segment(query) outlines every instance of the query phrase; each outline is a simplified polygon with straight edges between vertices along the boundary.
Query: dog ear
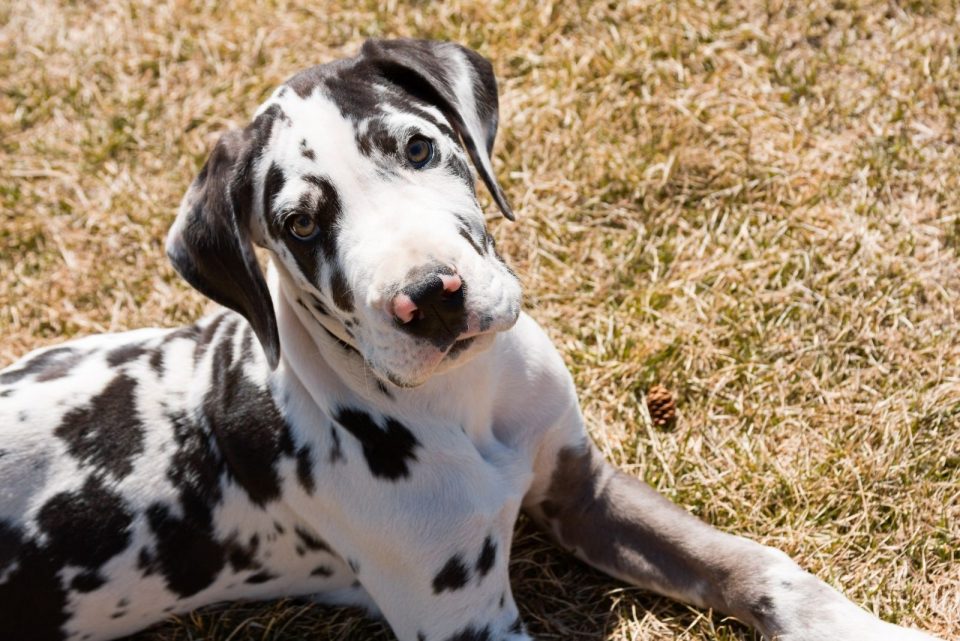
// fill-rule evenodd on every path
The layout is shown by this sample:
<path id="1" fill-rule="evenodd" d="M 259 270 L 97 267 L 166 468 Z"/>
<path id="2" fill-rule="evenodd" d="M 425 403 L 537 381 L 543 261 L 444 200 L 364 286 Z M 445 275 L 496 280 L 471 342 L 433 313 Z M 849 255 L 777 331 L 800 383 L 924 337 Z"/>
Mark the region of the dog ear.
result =
<path id="1" fill-rule="evenodd" d="M 504 216 L 511 220 L 516 219 L 493 172 L 491 157 L 498 121 L 498 94 L 496 80 L 491 63 L 476 52 L 455 43 L 406 39 L 390 40 L 368 40 L 363 46 L 361 55 L 369 59 L 391 80 L 413 95 L 434 105 L 443 111 L 459 135 L 478 172 Z"/>
<path id="2" fill-rule="evenodd" d="M 253 196 L 252 168 L 254 155 L 263 125 L 259 118 L 246 129 L 230 131 L 221 137 L 202 169 L 182 199 L 178 215 L 167 237 L 166 252 L 177 272 L 198 291 L 217 302 L 242 314 L 251 325 L 261 344 L 271 368 L 276 368 L 279 361 L 280 349 L 277 323 L 269 291 L 256 258 L 251 240 L 250 219 Z"/>

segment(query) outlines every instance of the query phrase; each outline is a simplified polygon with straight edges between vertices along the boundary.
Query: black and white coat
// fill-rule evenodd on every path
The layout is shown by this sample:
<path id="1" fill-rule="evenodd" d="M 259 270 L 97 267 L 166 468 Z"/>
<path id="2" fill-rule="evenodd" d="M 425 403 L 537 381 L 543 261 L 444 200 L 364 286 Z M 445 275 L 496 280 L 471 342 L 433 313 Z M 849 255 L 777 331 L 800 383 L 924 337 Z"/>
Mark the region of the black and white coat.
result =
<path id="1" fill-rule="evenodd" d="M 514 524 L 521 508 L 582 559 L 629 583 L 735 615 L 769 637 L 793 641 L 919 641 L 928 635 L 883 623 L 770 548 L 714 530 L 603 461 L 587 437 L 571 378 L 541 327 L 521 311 L 519 282 L 496 252 L 474 192 L 473 166 L 506 216 L 512 216 L 491 168 L 490 155 L 497 124 L 497 89 L 490 64 L 474 52 L 453 44 L 403 40 L 367 42 L 359 56 L 302 71 L 277 89 L 247 128 L 225 134 L 185 196 L 167 243 L 173 265 L 198 290 L 229 308 L 188 327 L 93 336 L 35 352 L 0 373 L 0 638 L 39 641 L 110 639 L 136 631 L 168 616 L 218 601 L 308 595 L 330 603 L 361 605 L 383 616 L 401 641 L 519 641 L 528 639 L 511 593 L 506 567 Z M 266 249 L 272 266 L 262 275 L 253 247 Z"/>

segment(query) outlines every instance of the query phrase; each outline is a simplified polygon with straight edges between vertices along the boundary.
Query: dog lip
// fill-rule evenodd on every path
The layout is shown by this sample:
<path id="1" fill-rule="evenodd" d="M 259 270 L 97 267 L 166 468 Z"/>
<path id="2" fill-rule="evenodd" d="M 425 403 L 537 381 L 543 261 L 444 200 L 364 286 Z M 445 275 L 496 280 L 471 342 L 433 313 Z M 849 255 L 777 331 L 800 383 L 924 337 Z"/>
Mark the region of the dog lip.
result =
<path id="1" fill-rule="evenodd" d="M 446 352 L 444 358 L 454 358 L 464 351 L 468 350 L 473 344 L 475 339 L 482 334 L 475 334 L 468 337 L 461 338 L 454 342 Z"/>

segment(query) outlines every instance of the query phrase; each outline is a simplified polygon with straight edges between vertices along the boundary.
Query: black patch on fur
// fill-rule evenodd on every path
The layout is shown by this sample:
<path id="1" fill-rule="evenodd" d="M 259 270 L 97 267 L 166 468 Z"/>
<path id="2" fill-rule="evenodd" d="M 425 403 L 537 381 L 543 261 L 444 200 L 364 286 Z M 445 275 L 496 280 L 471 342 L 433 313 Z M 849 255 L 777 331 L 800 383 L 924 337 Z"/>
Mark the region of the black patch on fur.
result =
<path id="1" fill-rule="evenodd" d="M 331 332 L 324 326 L 320 324 L 320 327 L 326 334 L 329 337 L 341 348 L 345 351 L 359 356 L 360 352 L 354 347 Z"/>
<path id="2" fill-rule="evenodd" d="M 463 588 L 469 580 L 469 572 L 460 555 L 452 556 L 433 579 L 433 590 L 435 594 L 439 594 L 445 591 L 455 591 Z"/>
<path id="3" fill-rule="evenodd" d="M 758 598 L 749 608 L 750 613 L 759 624 L 762 624 L 769 621 L 770 617 L 775 614 L 774 607 L 774 600 L 769 596 L 764 595 Z"/>
<path id="4" fill-rule="evenodd" d="M 366 125 L 362 133 L 358 127 L 355 138 L 358 148 L 362 154 L 369 157 L 375 152 L 379 153 L 387 161 L 380 167 L 389 171 L 401 163 L 406 164 L 406 159 L 400 156 L 399 144 L 393 133 L 380 118 L 372 118 L 365 121 Z M 401 142 L 406 143 L 406 139 Z"/>
<path id="5" fill-rule="evenodd" d="M 300 99 L 307 99 L 319 83 L 319 78 L 323 73 L 318 71 L 323 68 L 319 66 L 315 66 L 298 73 L 287 81 L 286 86 L 293 89 Z M 314 74 L 309 73 L 314 71 Z"/>
<path id="6" fill-rule="evenodd" d="M 295 533 L 305 548 L 314 551 L 330 552 L 332 551 L 328 544 L 318 537 L 298 526 L 295 526 Z"/>
<path id="7" fill-rule="evenodd" d="M 467 185 L 472 194 L 476 195 L 475 179 L 469 168 L 469 165 L 460 157 L 455 154 L 446 159 L 446 165 L 449 171 Z"/>
<path id="8" fill-rule="evenodd" d="M 271 232 L 273 236 L 283 241 L 291 252 L 302 274 L 313 284 L 319 287 L 320 266 L 323 261 L 329 262 L 335 260 L 337 249 L 337 241 L 336 226 L 342 215 L 341 204 L 337 190 L 330 181 L 323 177 L 307 173 L 300 178 L 312 187 L 303 192 L 294 210 L 282 220 L 272 217 L 269 222 Z M 312 240 L 302 240 L 292 236 L 286 230 L 285 220 L 298 215 L 306 215 L 312 217 L 318 227 L 317 235 Z"/>
<path id="9" fill-rule="evenodd" d="M 68 617 L 65 611 L 67 594 L 58 575 L 62 562 L 39 547 L 35 541 L 26 539 L 20 530 L 6 521 L 0 519 L 0 569 L 10 566 L 14 558 L 17 564 L 0 585 L 0 629 L 5 638 L 35 641 L 62 641 L 64 637 L 62 627 Z"/>
<path id="10" fill-rule="evenodd" d="M 99 394 L 92 398 L 89 405 L 71 410 L 63 418 L 60 424 L 53 433 L 66 442 L 70 454 L 84 465 L 89 465 L 100 471 L 111 474 L 117 481 L 125 478 L 133 469 L 133 460 L 144 451 L 144 428 L 136 411 L 135 394 L 137 381 L 125 374 L 120 374 Z"/>
<path id="11" fill-rule="evenodd" d="M 310 148 L 306 139 L 302 139 L 300 142 L 300 151 L 302 156 L 310 160 L 315 160 L 315 152 Z"/>
<path id="12" fill-rule="evenodd" d="M 335 265 L 331 271 L 330 284 L 333 302 L 337 307 L 345 312 L 352 312 L 355 308 L 352 289 L 351 290 L 341 269 Z"/>
<path id="13" fill-rule="evenodd" d="M 197 341 L 203 332 L 198 324 L 181 327 L 171 331 L 165 335 L 161 342 L 164 346 L 177 340 Z M 220 314 L 212 319 L 215 322 L 219 322 L 222 318 L 224 314 Z"/>
<path id="14" fill-rule="evenodd" d="M 283 171 L 276 162 L 272 162 L 267 171 L 264 184 L 264 193 L 263 208 L 264 216 L 269 218 L 272 217 L 274 203 L 276 196 L 282 189 L 286 181 Z"/>
<path id="15" fill-rule="evenodd" d="M 192 506 L 182 519 L 173 515 L 168 506 L 155 502 L 146 511 L 148 522 L 157 539 L 157 551 L 162 573 L 169 589 L 184 599 L 208 587 L 216 578 L 224 566 L 224 550 L 214 537 L 212 522 L 203 522 L 203 517 L 209 518 L 209 511 L 200 506 Z"/>
<path id="16" fill-rule="evenodd" d="M 277 578 L 277 576 L 267 571 L 261 571 L 255 574 L 254 574 L 247 578 L 245 582 L 248 584 L 259 584 L 264 583 Z"/>
<path id="17" fill-rule="evenodd" d="M 164 370 L 164 363 L 165 353 L 163 347 L 155 347 L 150 352 L 148 363 L 153 372 L 162 377 Z"/>
<path id="18" fill-rule="evenodd" d="M 293 122 L 280 105 L 273 103 L 262 113 L 253 120 L 253 125 L 257 130 L 258 137 L 261 143 L 265 144 L 270 141 L 270 138 L 273 134 L 273 124 L 279 121 L 288 126 Z"/>
<path id="19" fill-rule="evenodd" d="M 76 351 L 75 353 L 64 356 L 50 366 L 46 368 L 37 375 L 35 379 L 36 382 L 45 382 L 60 379 L 70 374 L 74 367 L 78 364 L 85 358 L 85 354 Z"/>
<path id="20" fill-rule="evenodd" d="M 45 351 L 35 356 L 23 364 L 17 369 L 0 373 L 0 384 L 8 385 L 16 383 L 28 376 L 37 375 L 37 381 L 53 380 L 65 376 L 81 357 L 72 347 L 56 347 Z"/>
<path id="21" fill-rule="evenodd" d="M 315 481 L 313 475 L 313 461 L 311 449 L 308 445 L 303 445 L 297 452 L 297 476 L 300 484 L 307 493 L 312 495 L 315 489 Z"/>
<path id="22" fill-rule="evenodd" d="M 244 323 L 240 331 L 241 331 L 240 358 L 245 362 L 249 362 L 253 357 L 253 331 L 249 323 Z"/>
<path id="23" fill-rule="evenodd" d="M 140 358 L 147 350 L 140 344 L 132 343 L 134 344 L 123 345 L 112 350 L 107 354 L 106 359 L 109 366 L 113 367 L 117 367 Z"/>
<path id="24" fill-rule="evenodd" d="M 83 593 L 88 593 L 94 591 L 105 584 L 105 579 L 97 572 L 82 572 L 74 577 L 70 585 L 72 590 Z"/>
<path id="25" fill-rule="evenodd" d="M 159 565 L 153 553 L 146 547 L 142 547 L 139 551 L 137 559 L 137 568 L 141 570 L 142 576 L 146 577 L 155 574 L 159 569 Z"/>
<path id="26" fill-rule="evenodd" d="M 267 388 L 256 385 L 244 375 L 240 362 L 231 367 L 232 355 L 231 341 L 224 339 L 214 354 L 213 370 L 219 374 L 217 382 L 207 393 L 203 402 L 203 416 L 219 447 L 228 475 L 245 490 L 253 503 L 261 507 L 278 498 L 281 491 L 281 482 L 277 469 L 281 456 L 294 456 L 294 447 L 288 426 Z"/>
<path id="27" fill-rule="evenodd" d="M 328 577 L 333 575 L 333 571 L 325 565 L 321 565 L 316 567 L 311 571 L 310 575 L 313 576 L 324 577 Z"/>
<path id="28" fill-rule="evenodd" d="M 232 569 L 236 571 L 258 568 L 259 566 L 255 559 L 256 553 L 259 547 L 259 535 L 253 535 L 246 546 L 234 541 L 227 545 L 228 560 Z"/>
<path id="29" fill-rule="evenodd" d="M 484 541 L 483 547 L 480 555 L 476 563 L 476 569 L 480 577 L 484 577 L 488 573 L 495 563 L 496 557 L 497 546 L 490 536 L 487 536 Z"/>
<path id="30" fill-rule="evenodd" d="M 312 311 L 311 310 L 303 300 L 298 298 L 297 301 L 298 305 L 299 305 L 306 311 L 310 314 L 312 315 Z"/>
<path id="31" fill-rule="evenodd" d="M 221 477 L 224 473 L 224 463 L 217 453 L 210 435 L 196 422 L 181 414 L 168 416 L 172 425 L 177 449 L 172 457 L 167 476 L 179 492 L 179 501 L 183 516 L 177 516 L 164 503 L 154 503 L 145 511 L 148 523 L 156 538 L 156 555 L 140 553 L 145 575 L 158 570 L 164 577 L 168 588 L 182 598 L 186 598 L 208 587 L 215 579 L 225 564 L 225 551 L 214 535 L 212 509 L 222 500 Z"/>
<path id="32" fill-rule="evenodd" d="M 194 361 L 197 365 L 202 359 L 213 340 L 221 324 L 227 317 L 229 313 L 225 312 L 214 317 L 201 329 L 196 327 L 192 328 L 183 328 L 174 332 L 175 334 L 184 330 L 194 329 L 198 332 L 192 336 L 190 332 L 184 331 L 183 338 L 190 338 L 195 341 L 194 356 Z"/>
<path id="33" fill-rule="evenodd" d="M 475 628 L 471 626 L 462 630 L 447 638 L 445 641 L 491 641 L 489 626 L 485 626 L 482 628 Z"/>
<path id="34" fill-rule="evenodd" d="M 392 393 L 378 377 L 375 381 L 376 386 L 379 392 L 388 398 L 392 400 L 394 398 Z"/>
<path id="35" fill-rule="evenodd" d="M 50 498 L 41 508 L 37 517 L 38 527 L 45 536 L 44 553 L 64 565 L 77 566 L 95 571 L 112 558 L 125 550 L 129 542 L 133 517 L 127 510 L 121 497 L 108 489 L 97 476 L 89 476 L 80 489 L 58 493 Z"/>
<path id="36" fill-rule="evenodd" d="M 311 301 L 315 310 L 320 314 L 324 316 L 330 316 L 330 313 L 325 304 L 315 296 L 311 294 Z"/>
<path id="37" fill-rule="evenodd" d="M 329 454 L 329 462 L 333 464 L 346 461 L 345 456 L 343 452 L 339 434 L 335 425 L 331 425 L 330 430 L 332 445 Z"/>
<path id="38" fill-rule="evenodd" d="M 418 460 L 414 451 L 420 444 L 411 432 L 402 423 L 392 418 L 387 418 L 385 427 L 381 428 L 368 413 L 358 409 L 341 408 L 336 412 L 335 420 L 359 441 L 369 468 L 374 476 L 391 480 L 409 477 L 408 463 Z"/>
<path id="39" fill-rule="evenodd" d="M 325 259 L 332 260 L 336 255 L 336 237 L 333 231 L 342 214 L 342 206 L 337 188 L 327 178 L 313 174 L 306 174 L 301 177 L 303 181 L 315 188 L 307 193 L 309 200 L 301 200 L 299 209 L 297 213 L 306 213 L 314 216 L 321 231 L 318 237 L 319 246 Z"/>
<path id="40" fill-rule="evenodd" d="M 468 242 L 478 255 L 483 256 L 484 254 L 483 249 L 474 237 L 467 226 L 460 224 L 462 225 L 458 225 L 458 234 Z"/>
<path id="41" fill-rule="evenodd" d="M 5 520 L 0 519 L 0 575 L 17 559 L 20 548 L 22 544 L 20 530 L 13 525 Z"/>
<path id="42" fill-rule="evenodd" d="M 514 634 L 520 634 L 525 633 L 525 627 L 522 622 L 519 615 L 510 626 L 509 631 Z"/>

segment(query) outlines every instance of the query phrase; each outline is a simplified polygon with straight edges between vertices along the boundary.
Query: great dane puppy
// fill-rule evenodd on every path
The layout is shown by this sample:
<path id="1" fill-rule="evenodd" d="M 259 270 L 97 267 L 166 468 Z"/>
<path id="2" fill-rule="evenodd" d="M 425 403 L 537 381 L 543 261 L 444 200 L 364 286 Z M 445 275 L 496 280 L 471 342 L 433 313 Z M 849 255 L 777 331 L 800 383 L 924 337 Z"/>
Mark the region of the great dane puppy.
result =
<path id="1" fill-rule="evenodd" d="M 737 617 L 772 639 L 795 641 L 908 641 L 932 637 L 882 622 L 772 548 L 717 531 L 605 462 L 587 436 L 571 377 L 544 332 L 522 310 L 519 281 L 498 255 L 476 199 L 471 163 L 505 216 L 513 217 L 490 165 L 499 105 L 492 66 L 475 52 L 447 42 L 367 41 L 357 57 L 303 70 L 277 89 L 246 128 L 224 134 L 188 191 L 168 238 L 167 251 L 176 269 L 196 289 L 228 308 L 187 327 L 94 336 L 32 353 L 0 374 L 0 637 L 13 641 L 90 641 L 126 635 L 167 617 L 218 601 L 313 594 L 330 603 L 359 604 L 383 616 L 401 641 L 519 641 L 529 639 L 511 593 L 507 564 L 514 524 L 521 508 L 579 558 L 626 582 Z M 266 249 L 272 268 L 263 276 L 253 247 Z"/>

